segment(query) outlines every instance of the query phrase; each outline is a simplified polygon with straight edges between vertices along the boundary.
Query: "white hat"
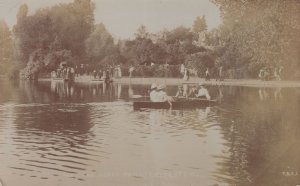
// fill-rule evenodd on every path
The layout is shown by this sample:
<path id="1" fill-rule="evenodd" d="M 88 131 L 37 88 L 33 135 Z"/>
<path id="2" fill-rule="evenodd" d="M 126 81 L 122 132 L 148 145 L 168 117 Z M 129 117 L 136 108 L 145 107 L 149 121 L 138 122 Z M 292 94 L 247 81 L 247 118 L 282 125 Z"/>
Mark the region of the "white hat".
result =
<path id="1" fill-rule="evenodd" d="M 157 88 L 157 84 L 153 83 L 151 86 L 151 89 L 153 89 Z"/>
<path id="2" fill-rule="evenodd" d="M 160 90 L 167 88 L 166 87 L 166 85 L 162 84 L 158 86 L 157 89 Z"/>

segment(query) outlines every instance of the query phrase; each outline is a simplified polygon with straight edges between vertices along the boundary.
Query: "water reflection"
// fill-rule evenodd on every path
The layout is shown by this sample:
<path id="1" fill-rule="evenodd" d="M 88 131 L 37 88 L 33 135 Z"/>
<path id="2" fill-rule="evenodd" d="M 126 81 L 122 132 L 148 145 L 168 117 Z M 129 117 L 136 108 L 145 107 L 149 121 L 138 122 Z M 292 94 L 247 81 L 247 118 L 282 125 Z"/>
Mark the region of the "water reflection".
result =
<path id="1" fill-rule="evenodd" d="M 196 110 L 198 111 L 198 118 L 200 121 L 203 120 L 207 119 L 209 114 L 211 110 L 210 107 L 206 107 L 206 108 Z"/>
<path id="2" fill-rule="evenodd" d="M 8 185 L 60 185 L 157 185 L 208 185 L 278 185 L 282 186 L 299 184 L 300 160 L 299 144 L 300 146 L 299 90 L 274 88 L 255 88 L 215 86 L 208 87 L 212 97 L 222 101 L 218 106 L 191 110 L 147 110 L 134 112 L 131 104 L 132 100 L 136 100 L 133 95 L 147 95 L 149 86 L 111 84 L 76 84 L 41 82 L 35 83 L 23 82 L 11 84 L 6 81 L 1 81 L 0 98 L 0 160 L 1 164 L 0 175 Z M 169 86 L 167 90 L 169 95 L 175 95 L 176 87 Z"/>
<path id="3" fill-rule="evenodd" d="M 234 108 L 239 111 L 233 110 L 220 110 L 221 121 L 224 132 L 224 136 L 227 141 L 228 153 L 231 156 L 219 156 L 223 161 L 222 167 L 217 171 L 215 176 L 217 180 L 221 180 L 228 183 L 239 185 L 295 185 L 300 181 L 299 176 L 286 176 L 286 172 L 295 173 L 300 171 L 299 160 L 300 151 L 296 148 L 299 146 L 299 125 L 294 125 L 299 122 L 299 117 L 296 113 L 299 108 L 299 95 L 293 94 L 296 92 L 290 91 L 284 91 L 288 95 L 284 98 L 284 94 L 280 92 L 280 97 L 286 102 L 283 104 L 277 100 L 275 95 L 273 100 L 268 96 L 270 92 L 278 93 L 278 89 L 259 89 L 259 100 L 265 101 L 262 103 L 257 101 L 255 94 L 251 94 L 252 90 L 250 88 L 242 91 L 235 98 L 231 97 L 231 99 L 237 99 L 240 103 L 235 103 Z M 219 174 L 223 172 L 228 174 Z"/>
<path id="4" fill-rule="evenodd" d="M 73 96 L 74 94 L 74 84 L 72 83 L 65 82 L 67 83 L 61 82 L 51 81 L 51 91 L 56 94 L 60 97 L 65 98 L 69 98 Z"/>
<path id="5" fill-rule="evenodd" d="M 260 88 L 258 92 L 259 92 L 259 96 L 261 101 L 267 100 L 269 97 L 269 95 L 266 89 L 267 88 Z"/>
<path id="6" fill-rule="evenodd" d="M 275 100 L 280 101 L 278 100 L 282 100 L 283 97 L 281 92 L 282 88 L 278 87 L 279 88 L 276 88 L 274 92 L 274 96 Z"/>

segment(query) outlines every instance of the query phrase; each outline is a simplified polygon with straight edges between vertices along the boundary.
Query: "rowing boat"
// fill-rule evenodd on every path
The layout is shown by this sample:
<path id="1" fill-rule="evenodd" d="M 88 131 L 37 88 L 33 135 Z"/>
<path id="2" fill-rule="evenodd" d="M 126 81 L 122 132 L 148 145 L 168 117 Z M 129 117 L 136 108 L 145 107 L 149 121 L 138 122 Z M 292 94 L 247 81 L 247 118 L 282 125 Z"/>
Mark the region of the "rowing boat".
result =
<path id="1" fill-rule="evenodd" d="M 211 100 L 195 98 L 190 98 L 188 99 L 178 99 L 174 101 L 170 104 L 167 102 L 159 102 L 143 101 L 139 101 L 133 102 L 134 111 L 135 110 L 139 110 L 142 108 L 161 109 L 170 109 L 170 108 L 178 110 L 183 109 L 201 108 L 202 107 L 214 106 L 216 104 L 216 100 Z"/>

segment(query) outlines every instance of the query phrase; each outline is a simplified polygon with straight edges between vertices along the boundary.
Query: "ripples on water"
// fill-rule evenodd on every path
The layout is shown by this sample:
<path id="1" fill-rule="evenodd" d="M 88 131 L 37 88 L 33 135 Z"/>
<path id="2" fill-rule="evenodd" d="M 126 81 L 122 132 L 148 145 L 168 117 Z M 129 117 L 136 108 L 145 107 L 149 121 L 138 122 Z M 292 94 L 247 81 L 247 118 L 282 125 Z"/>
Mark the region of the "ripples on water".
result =
<path id="1" fill-rule="evenodd" d="M 18 87 L 10 87 L 12 94 L 6 94 L 1 90 L 2 95 L 0 106 L 0 176 L 9 186 L 26 185 L 115 185 L 230 185 L 285 185 L 290 183 L 294 184 L 299 180 L 299 176 L 286 176 L 285 173 L 299 173 L 299 141 L 299 118 L 295 110 L 299 109 L 299 96 L 294 99 L 287 99 L 275 102 L 269 98 L 261 100 L 259 90 L 252 88 L 245 89 L 237 88 L 223 88 L 223 101 L 219 106 L 187 110 L 153 110 L 133 111 L 131 102 L 127 93 L 134 90 L 136 94 L 144 95 L 147 90 L 145 86 L 128 87 L 124 85 L 122 91 L 119 85 L 111 87 L 103 87 L 98 85 L 73 87 L 40 85 L 31 86 L 22 84 Z M 210 87 L 211 91 L 214 97 L 220 96 L 218 87 Z M 286 95 L 291 95 L 295 98 L 298 92 L 286 91 Z M 174 94 L 174 87 L 168 90 L 170 94 Z M 271 181 L 276 174 L 275 182 Z M 294 109 L 286 112 L 286 108 Z"/>

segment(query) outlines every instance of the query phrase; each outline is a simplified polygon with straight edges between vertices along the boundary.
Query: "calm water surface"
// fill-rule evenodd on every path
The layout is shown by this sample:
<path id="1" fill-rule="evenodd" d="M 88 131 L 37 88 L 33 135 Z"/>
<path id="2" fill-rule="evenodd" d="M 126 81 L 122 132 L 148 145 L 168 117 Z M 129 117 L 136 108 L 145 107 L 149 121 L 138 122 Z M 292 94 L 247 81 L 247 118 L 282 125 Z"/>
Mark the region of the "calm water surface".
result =
<path id="1" fill-rule="evenodd" d="M 101 84 L 79 84 L 71 85 L 60 83 L 41 82 L 37 83 L 29 82 L 11 82 L 0 78 L 0 177 L 7 186 L 59 186 L 170 186 L 290 186 L 295 186 L 300 183 L 300 89 L 228 87 L 208 87 L 213 97 L 220 101 L 219 106 L 187 110 L 149 110 L 133 111 L 131 94 L 147 95 L 148 86 L 111 84 L 106 86 Z M 167 90 L 170 95 L 175 95 L 176 87 L 169 86 Z"/>

